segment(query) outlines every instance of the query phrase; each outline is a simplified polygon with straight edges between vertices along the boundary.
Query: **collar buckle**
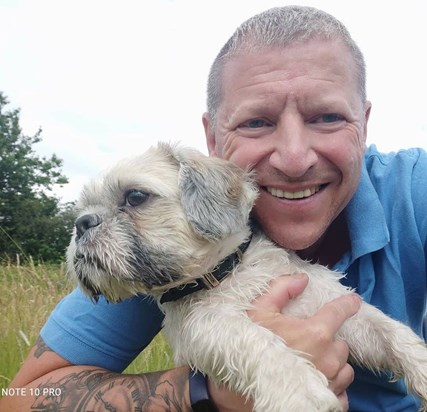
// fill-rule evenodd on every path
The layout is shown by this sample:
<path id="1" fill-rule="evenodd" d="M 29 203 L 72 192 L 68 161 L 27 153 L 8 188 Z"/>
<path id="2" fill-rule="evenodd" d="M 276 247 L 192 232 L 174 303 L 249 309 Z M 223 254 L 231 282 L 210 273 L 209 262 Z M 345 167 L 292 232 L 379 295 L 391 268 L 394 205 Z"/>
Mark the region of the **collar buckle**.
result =
<path id="1" fill-rule="evenodd" d="M 175 301 L 185 296 L 204 289 L 210 290 L 218 286 L 224 278 L 226 278 L 243 259 L 243 255 L 249 246 L 252 238 L 252 233 L 247 240 L 239 246 L 237 250 L 226 258 L 216 267 L 210 272 L 203 275 L 194 281 L 168 290 L 161 296 L 160 301 L 161 304 L 168 302 Z"/>
<path id="2" fill-rule="evenodd" d="M 201 280 L 206 288 L 207 289 L 211 289 L 217 287 L 220 283 L 220 281 L 211 273 L 213 272 L 211 272 L 204 274 L 201 278 Z"/>

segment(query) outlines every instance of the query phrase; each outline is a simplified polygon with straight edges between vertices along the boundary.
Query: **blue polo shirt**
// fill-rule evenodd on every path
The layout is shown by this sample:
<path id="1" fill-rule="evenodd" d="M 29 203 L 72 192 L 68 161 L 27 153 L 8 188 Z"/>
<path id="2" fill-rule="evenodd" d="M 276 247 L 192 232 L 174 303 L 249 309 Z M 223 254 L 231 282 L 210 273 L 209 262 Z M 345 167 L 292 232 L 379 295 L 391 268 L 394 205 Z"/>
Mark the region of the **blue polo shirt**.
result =
<path id="1" fill-rule="evenodd" d="M 365 164 L 358 189 L 346 209 L 346 214 L 351 241 L 351 251 L 344 255 L 333 268 L 347 273 L 347 277 L 342 281 L 347 285 L 354 287 L 364 300 L 379 308 L 388 315 L 408 325 L 420 336 L 426 338 L 425 322 L 427 281 L 426 257 L 427 221 L 427 155 L 424 151 L 413 149 L 390 154 L 381 154 L 373 146 L 366 151 Z M 388 412 L 414 411 L 418 410 L 419 401 L 412 395 L 406 395 L 406 389 L 402 381 L 389 383 L 387 374 L 375 375 L 368 371 L 355 368 L 356 377 L 348 392 L 351 411 L 384 411 Z"/>
<path id="2" fill-rule="evenodd" d="M 357 289 L 366 301 L 378 307 L 388 315 L 409 325 L 417 334 L 426 338 L 425 324 L 427 279 L 426 272 L 427 206 L 427 153 L 417 148 L 389 154 L 380 154 L 374 146 L 370 146 L 366 151 L 359 187 L 345 211 L 351 240 L 351 250 L 332 268 L 348 273 L 344 283 Z M 156 303 L 145 297 L 135 297 L 119 304 L 108 304 L 101 298 L 97 305 L 91 302 L 77 289 L 59 303 L 48 319 L 41 332 L 41 336 L 50 348 L 74 364 L 89 364 L 120 372 L 138 355 L 160 330 L 163 316 Z M 408 395 L 402 382 L 389 383 L 387 374 L 376 376 L 368 371 L 356 367 L 356 377 L 348 392 L 351 411 L 373 412 L 378 411 L 414 411 L 418 410 L 419 400 L 412 395 Z"/>

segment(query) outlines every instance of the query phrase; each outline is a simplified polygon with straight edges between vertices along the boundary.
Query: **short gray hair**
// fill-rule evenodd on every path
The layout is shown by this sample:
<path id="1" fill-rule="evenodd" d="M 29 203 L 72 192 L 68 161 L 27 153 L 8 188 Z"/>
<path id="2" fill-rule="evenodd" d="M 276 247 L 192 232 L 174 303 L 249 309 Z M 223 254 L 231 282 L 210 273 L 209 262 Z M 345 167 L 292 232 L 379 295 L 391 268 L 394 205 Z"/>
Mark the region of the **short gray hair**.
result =
<path id="1" fill-rule="evenodd" d="M 284 6 L 270 9 L 252 17 L 240 25 L 222 48 L 214 61 L 209 74 L 207 93 L 207 108 L 212 126 L 215 127 L 216 116 L 221 99 L 222 74 L 225 66 L 228 61 L 243 51 L 250 51 L 276 47 L 284 48 L 292 43 L 306 41 L 314 38 L 318 38 L 330 40 L 339 39 L 348 47 L 354 59 L 359 93 L 362 101 L 366 101 L 366 69 L 363 55 L 359 48 L 344 25 L 332 15 L 312 7 L 292 6 Z"/>

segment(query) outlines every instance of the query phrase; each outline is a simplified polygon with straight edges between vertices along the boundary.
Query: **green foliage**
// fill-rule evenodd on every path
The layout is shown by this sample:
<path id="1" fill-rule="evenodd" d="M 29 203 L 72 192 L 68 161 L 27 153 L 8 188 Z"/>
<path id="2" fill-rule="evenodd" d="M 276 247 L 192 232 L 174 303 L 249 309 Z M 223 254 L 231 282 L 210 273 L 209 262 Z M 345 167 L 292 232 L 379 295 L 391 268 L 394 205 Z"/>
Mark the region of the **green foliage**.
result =
<path id="1" fill-rule="evenodd" d="M 68 180 L 61 172 L 62 161 L 55 154 L 49 158 L 41 157 L 34 152 L 33 146 L 42 140 L 40 130 L 33 136 L 25 136 L 19 124 L 19 109 L 7 110 L 8 101 L 0 91 L 0 258 L 14 258 L 18 253 L 25 258 L 31 256 L 37 260 L 52 261 L 58 261 L 64 256 L 65 248 L 69 241 L 73 220 L 72 212 L 73 204 L 61 205 L 58 198 L 50 193 L 54 185 L 66 184 Z"/>
<path id="2" fill-rule="evenodd" d="M 0 265 L 0 398 L 2 388 L 6 388 L 17 372 L 37 339 L 40 329 L 59 300 L 73 289 L 74 285 L 66 275 L 63 265 L 55 264 L 36 264 L 30 259 L 26 265 L 11 264 L 7 265 Z M 139 373 L 167 369 L 173 367 L 171 348 L 161 333 L 151 343 L 132 363 L 126 370 L 126 373 Z"/>
<path id="3" fill-rule="evenodd" d="M 1 320 L 0 327 L 0 387 L 6 387 L 17 372 L 38 337 L 41 328 L 51 311 L 61 298 L 73 288 L 73 284 L 66 275 L 63 266 L 58 264 L 35 264 L 30 259 L 27 265 L 0 265 L 0 316 Z"/>

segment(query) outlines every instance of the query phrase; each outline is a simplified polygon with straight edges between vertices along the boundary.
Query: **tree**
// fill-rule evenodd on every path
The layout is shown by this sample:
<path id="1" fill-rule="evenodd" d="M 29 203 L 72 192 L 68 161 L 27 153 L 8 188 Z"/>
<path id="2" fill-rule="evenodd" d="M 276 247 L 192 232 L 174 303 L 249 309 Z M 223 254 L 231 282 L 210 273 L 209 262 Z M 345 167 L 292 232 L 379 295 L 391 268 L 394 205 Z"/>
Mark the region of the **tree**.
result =
<path id="1" fill-rule="evenodd" d="M 68 179 L 61 172 L 62 161 L 55 154 L 49 158 L 41 157 L 35 153 L 33 146 L 41 141 L 41 129 L 33 136 L 24 135 L 19 123 L 20 109 L 7 110 L 8 100 L 0 91 L 0 256 L 12 258 L 17 254 L 47 261 L 60 260 L 69 241 L 72 224 L 72 204 L 61 205 L 58 198 L 51 193 L 54 185 L 60 185 L 68 183 Z"/>

